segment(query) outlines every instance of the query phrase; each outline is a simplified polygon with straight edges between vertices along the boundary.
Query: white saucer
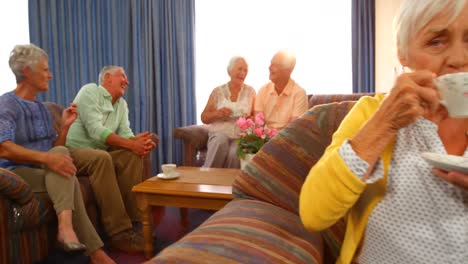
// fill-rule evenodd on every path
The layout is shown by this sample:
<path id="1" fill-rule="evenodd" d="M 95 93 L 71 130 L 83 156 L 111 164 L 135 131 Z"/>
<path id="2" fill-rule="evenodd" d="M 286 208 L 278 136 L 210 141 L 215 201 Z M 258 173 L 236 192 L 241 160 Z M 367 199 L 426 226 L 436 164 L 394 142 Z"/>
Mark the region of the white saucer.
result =
<path id="1" fill-rule="evenodd" d="M 179 177 L 180 177 L 180 173 L 179 172 L 175 172 L 170 176 L 168 176 L 163 173 L 161 173 L 157 174 L 157 178 L 162 179 L 168 180 L 169 179 L 175 179 Z"/>
<path id="2" fill-rule="evenodd" d="M 421 154 L 424 159 L 430 164 L 435 167 L 448 171 L 458 171 L 463 173 L 468 174 L 468 158 L 460 156 L 441 154 L 435 153 L 425 152 Z"/>

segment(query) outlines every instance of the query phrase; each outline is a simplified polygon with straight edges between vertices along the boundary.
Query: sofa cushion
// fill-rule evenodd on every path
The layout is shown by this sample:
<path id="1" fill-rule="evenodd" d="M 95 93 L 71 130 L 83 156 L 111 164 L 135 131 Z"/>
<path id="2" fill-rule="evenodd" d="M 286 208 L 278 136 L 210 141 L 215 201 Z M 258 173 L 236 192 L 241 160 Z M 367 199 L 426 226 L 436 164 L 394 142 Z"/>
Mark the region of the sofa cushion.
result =
<path id="1" fill-rule="evenodd" d="M 18 231 L 51 222 L 55 220 L 55 212 L 49 197 L 46 193 L 33 193 L 30 187 L 22 178 L 11 171 L 1 168 L 0 169 L 0 193 L 5 199 L 5 208 L 10 208 L 13 210 L 4 210 L 11 214 L 6 218 L 9 223 L 10 231 Z"/>
<path id="2" fill-rule="evenodd" d="M 326 245 L 325 250 L 324 248 L 325 254 L 324 253 L 326 259 L 324 263 L 335 263 L 340 254 L 341 248 L 343 242 L 346 229 L 346 223 L 343 218 L 338 221 L 332 226 L 325 230 L 321 232 L 323 238 Z"/>
<path id="3" fill-rule="evenodd" d="M 309 110 L 281 131 L 273 138 L 255 155 L 253 159 L 242 171 L 233 184 L 233 193 L 235 197 L 248 198 L 267 202 L 285 209 L 298 215 L 298 202 L 300 189 L 311 168 L 321 157 L 325 149 L 331 143 L 331 136 L 347 113 L 355 103 L 353 100 L 316 106 Z"/>
<path id="4" fill-rule="evenodd" d="M 322 263 L 322 241 L 319 234 L 312 234 L 305 230 L 298 216 L 283 209 L 267 203 L 251 200 L 239 199 L 231 202 L 225 207 L 213 215 L 200 226 L 177 242 L 163 250 L 153 261 L 157 263 L 277 263 Z"/>
<path id="5" fill-rule="evenodd" d="M 44 105 L 46 105 L 51 113 L 54 121 L 53 122 L 53 126 L 57 133 L 60 133 L 60 130 L 63 108 L 61 105 L 51 102 L 44 102 Z"/>
<path id="6" fill-rule="evenodd" d="M 47 193 L 33 193 L 30 187 L 22 178 L 11 171 L 1 168 L 0 169 L 0 192 L 7 200 L 13 209 L 11 212 L 12 215 L 8 218 L 11 222 L 9 226 L 14 230 L 17 231 L 51 222 L 56 220 L 55 213 L 52 203 Z M 78 177 L 83 197 L 84 203 L 86 207 L 93 206 L 94 196 L 88 177 Z M 93 223 L 97 222 L 92 218 Z"/>
<path id="7" fill-rule="evenodd" d="M 37 219 L 39 210 L 35 209 L 39 206 L 32 207 L 31 202 L 21 207 L 13 206 L 10 200 L 6 199 L 0 199 L 0 223 L 0 263 L 38 263 L 47 256 L 53 247 L 56 240 L 57 226 L 53 224 L 44 224 L 26 228 L 24 222 L 18 222 L 18 220 L 23 221 L 20 217 L 12 218 L 14 216 L 27 214 L 30 219 L 39 222 L 44 222 L 45 219 L 55 219 L 55 211 L 51 208 L 45 208 L 47 213 L 41 211 L 41 216 L 48 215 L 40 220 Z M 30 215 L 29 212 L 34 212 L 36 215 Z M 54 221 L 47 221 L 51 223 L 57 223 Z"/>
<path id="8" fill-rule="evenodd" d="M 10 199 L 14 201 L 20 205 L 23 205 L 29 202 L 33 197 L 33 195 L 30 186 L 20 177 L 14 173 L 6 169 L 0 168 L 0 193 Z"/>
<path id="9" fill-rule="evenodd" d="M 326 94 L 310 95 L 308 98 L 308 104 L 309 108 L 311 108 L 317 105 L 333 103 L 334 102 L 351 101 L 355 101 L 359 99 L 360 97 L 368 95 L 373 97 L 374 93 L 354 93 L 352 94 Z"/>
<path id="10" fill-rule="evenodd" d="M 33 199 L 28 203 L 21 206 L 17 204 L 11 204 L 11 208 L 10 212 L 12 215 L 8 218 L 10 222 L 9 225 L 12 231 L 17 232 L 37 227 L 45 224 L 52 223 L 56 223 L 56 214 L 51 201 L 47 193 L 43 192 L 39 193 L 35 193 Z"/>

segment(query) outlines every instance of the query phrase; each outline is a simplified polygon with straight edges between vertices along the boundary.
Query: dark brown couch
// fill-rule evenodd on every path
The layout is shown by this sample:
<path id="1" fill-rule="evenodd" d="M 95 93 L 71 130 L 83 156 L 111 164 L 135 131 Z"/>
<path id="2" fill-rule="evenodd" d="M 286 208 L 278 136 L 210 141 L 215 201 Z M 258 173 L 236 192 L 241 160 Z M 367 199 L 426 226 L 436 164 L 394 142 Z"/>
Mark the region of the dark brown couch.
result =
<path id="1" fill-rule="evenodd" d="M 208 125 L 191 125 L 174 129 L 173 134 L 174 138 L 182 140 L 183 150 L 183 166 L 202 166 L 205 158 L 208 138 Z M 372 95 L 374 94 L 358 93 L 353 94 L 334 94 L 312 95 L 308 95 L 308 106 L 311 108 L 316 105 L 334 102 L 356 100 L 364 95 Z"/>
<path id="2" fill-rule="evenodd" d="M 57 226 L 56 215 L 49 197 L 46 193 L 32 193 L 28 184 L 23 181 L 20 177 L 9 171 L 0 169 L 0 263 L 36 263 L 42 260 L 53 251 L 56 239 Z M 98 212 L 88 177 L 84 176 L 79 176 L 84 202 L 89 216 L 94 225 L 99 229 Z M 46 103 L 54 118 L 54 126 L 57 131 L 60 127 L 61 115 L 63 108 L 59 105 L 52 103 Z M 150 163 L 149 158 L 145 158 L 145 162 L 143 179 L 150 177 Z"/>

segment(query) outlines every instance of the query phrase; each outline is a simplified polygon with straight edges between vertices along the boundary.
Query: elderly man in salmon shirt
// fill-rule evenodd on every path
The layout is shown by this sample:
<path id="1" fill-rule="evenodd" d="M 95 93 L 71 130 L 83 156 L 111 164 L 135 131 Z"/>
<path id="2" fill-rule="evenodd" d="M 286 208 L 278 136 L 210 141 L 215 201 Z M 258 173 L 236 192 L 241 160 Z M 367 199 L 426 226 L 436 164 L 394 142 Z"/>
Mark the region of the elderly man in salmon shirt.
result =
<path id="1" fill-rule="evenodd" d="M 271 61 L 269 68 L 270 73 L 269 78 L 271 82 L 268 83 L 261 88 L 257 95 L 255 103 L 255 112 L 258 113 L 263 112 L 265 117 L 265 122 L 268 127 L 280 130 L 289 124 L 293 120 L 303 114 L 308 108 L 307 96 L 305 90 L 301 87 L 291 78 L 291 74 L 294 69 L 296 62 L 296 57 L 287 51 L 281 50 L 274 55 Z"/>

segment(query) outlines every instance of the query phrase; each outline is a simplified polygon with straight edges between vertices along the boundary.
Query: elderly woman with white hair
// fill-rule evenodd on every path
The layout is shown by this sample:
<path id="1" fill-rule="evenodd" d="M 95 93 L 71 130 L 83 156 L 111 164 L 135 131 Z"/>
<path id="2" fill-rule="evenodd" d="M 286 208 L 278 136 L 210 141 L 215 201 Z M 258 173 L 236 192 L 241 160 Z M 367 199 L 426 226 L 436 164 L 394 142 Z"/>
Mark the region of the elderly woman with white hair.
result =
<path id="1" fill-rule="evenodd" d="M 209 137 L 207 147 L 207 155 L 203 167 L 232 168 L 240 168 L 240 162 L 237 156 L 237 144 L 235 140 L 239 137 L 239 130 L 235 123 L 238 118 L 242 116 L 249 116 L 253 115 L 254 100 L 256 95 L 255 91 L 250 85 L 243 84 L 248 72 L 248 65 L 246 61 L 243 57 L 236 56 L 230 59 L 227 69 L 228 74 L 230 77 L 230 81 L 218 87 L 213 90 L 205 107 L 201 115 L 202 122 L 209 125 Z"/>
<path id="2" fill-rule="evenodd" d="M 446 171 L 431 166 L 422 158 L 421 153 L 430 152 L 468 157 L 468 118 L 456 118 L 449 116 L 447 110 L 440 102 L 440 97 L 433 80 L 442 75 L 468 71 L 468 0 L 404 0 L 395 19 L 396 43 L 399 61 L 411 71 L 397 77 L 389 94 L 361 98 L 349 113 L 335 133 L 331 144 L 317 163 L 311 170 L 302 188 L 300 196 L 300 216 L 306 228 L 314 232 L 325 229 L 344 217 L 347 222 L 345 236 L 337 263 L 468 263 L 468 175 L 455 171 Z"/>
<path id="3" fill-rule="evenodd" d="M 57 243 L 66 251 L 71 253 L 86 252 L 91 258 L 91 263 L 115 263 L 102 249 L 103 243 L 89 219 L 84 205 L 79 183 L 75 175 L 76 169 L 67 149 L 64 145 L 66 136 L 69 128 L 77 116 L 77 108 L 73 103 L 63 111 L 60 133 L 58 135 L 53 127 L 53 119 L 52 115 L 45 105 L 35 99 L 37 95 L 48 90 L 48 83 L 52 76 L 49 70 L 47 53 L 36 45 L 16 45 L 10 54 L 9 65 L 16 78 L 17 85 L 15 89 L 0 96 L 0 167 L 12 171 L 24 179 L 31 187 L 34 192 L 47 192 L 52 201 L 58 221 Z"/>

